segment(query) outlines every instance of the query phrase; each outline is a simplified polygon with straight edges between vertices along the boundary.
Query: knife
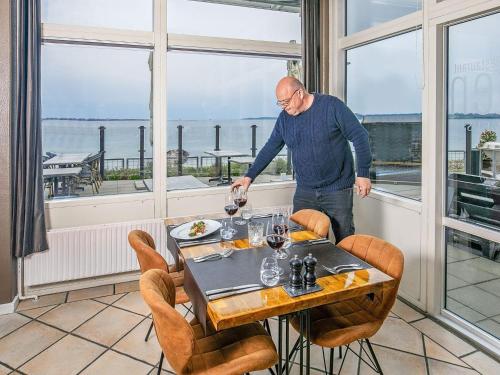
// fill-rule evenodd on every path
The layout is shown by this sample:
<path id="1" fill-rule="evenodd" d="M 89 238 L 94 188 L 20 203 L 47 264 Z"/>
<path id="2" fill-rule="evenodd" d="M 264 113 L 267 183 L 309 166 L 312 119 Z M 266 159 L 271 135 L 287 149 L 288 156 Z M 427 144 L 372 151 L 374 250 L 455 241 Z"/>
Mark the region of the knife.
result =
<path id="1" fill-rule="evenodd" d="M 178 245 L 180 248 L 185 247 L 192 245 L 203 244 L 207 244 L 219 242 L 222 241 L 219 239 L 213 239 L 209 240 L 197 240 L 180 242 Z"/>
<path id="2" fill-rule="evenodd" d="M 208 300 L 210 301 L 218 299 L 232 296 L 242 294 L 249 292 L 257 291 L 265 288 L 263 287 L 265 286 L 259 286 L 251 288 L 243 289 L 224 293 L 220 293 L 215 295 L 212 295 L 208 296 Z"/>
<path id="3" fill-rule="evenodd" d="M 239 286 L 223 288 L 211 290 L 206 291 L 205 294 L 208 296 L 221 293 L 234 291 L 244 289 L 252 288 L 257 287 L 262 285 L 258 284 L 247 284 L 245 285 L 239 285 Z"/>

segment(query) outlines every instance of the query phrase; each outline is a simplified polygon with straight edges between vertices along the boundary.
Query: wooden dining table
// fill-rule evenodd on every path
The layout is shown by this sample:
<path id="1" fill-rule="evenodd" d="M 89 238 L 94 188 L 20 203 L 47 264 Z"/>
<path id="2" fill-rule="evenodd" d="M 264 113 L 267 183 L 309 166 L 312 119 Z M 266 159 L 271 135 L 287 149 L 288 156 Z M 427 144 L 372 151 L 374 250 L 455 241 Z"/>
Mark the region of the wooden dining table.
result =
<path id="1" fill-rule="evenodd" d="M 336 257 L 354 257 L 331 243 L 308 246 L 304 241 L 320 239 L 315 233 L 307 230 L 300 230 L 289 233 L 292 244 L 289 251 L 293 253 L 294 243 L 301 243 L 295 247 L 303 254 L 309 252 L 318 257 L 317 283 L 323 290 L 293 298 L 289 296 L 282 285 L 219 299 L 209 301 L 204 292 L 206 288 L 202 284 L 212 273 L 216 273 L 218 282 L 224 281 L 225 274 L 222 261 L 194 263 L 192 257 L 223 251 L 229 247 L 236 250 L 232 257 L 242 251 L 247 251 L 247 260 L 260 256 L 259 260 L 273 252 L 267 245 L 252 249 L 247 238 L 239 238 L 232 241 L 223 241 L 206 244 L 198 244 L 191 246 L 182 246 L 179 241 L 169 236 L 169 231 L 179 224 L 198 219 L 198 216 L 166 218 L 168 245 L 169 249 L 179 265 L 184 264 L 184 288 L 191 300 L 194 314 L 205 329 L 209 325 L 217 331 L 278 316 L 278 348 L 280 360 L 277 369 L 280 374 L 289 368 L 289 356 L 288 327 L 289 317 L 293 314 L 297 315 L 304 324 L 304 332 L 300 331 L 300 337 L 309 337 L 310 329 L 310 309 L 318 306 L 379 292 L 395 287 L 397 283 L 393 278 L 366 263 L 365 269 L 332 275 L 320 268 L 320 262 L 325 260 L 329 253 L 336 253 Z M 306 339 L 305 368 L 306 375 L 310 370 L 310 342 Z M 224 213 L 223 214 L 204 215 L 204 219 L 219 219 L 225 217 Z M 303 370 L 302 345 L 300 345 L 301 375 Z M 281 264 L 287 273 L 289 259 Z M 285 326 L 285 341 L 283 344 L 283 322 Z M 199 264 L 211 264 L 205 268 L 200 268 Z M 360 263 L 365 263 L 357 258 Z M 259 273 L 258 269 L 254 272 Z"/>

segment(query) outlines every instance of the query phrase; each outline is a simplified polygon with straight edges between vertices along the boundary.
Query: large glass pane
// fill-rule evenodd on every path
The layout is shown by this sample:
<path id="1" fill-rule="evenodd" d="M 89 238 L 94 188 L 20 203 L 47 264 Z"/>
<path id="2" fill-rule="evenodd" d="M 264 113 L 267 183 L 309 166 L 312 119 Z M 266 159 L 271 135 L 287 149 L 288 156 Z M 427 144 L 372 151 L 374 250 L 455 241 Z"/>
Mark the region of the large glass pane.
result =
<path id="1" fill-rule="evenodd" d="M 151 188 L 152 168 L 152 124 L 150 116 L 152 51 L 142 49 L 55 44 L 43 44 L 42 51 L 42 123 L 45 187 L 46 197 L 89 196 L 100 194 L 113 194 L 143 192 Z"/>
<path id="2" fill-rule="evenodd" d="M 406 15 L 421 9 L 422 7 L 422 0 L 346 0 L 346 34 L 348 35 L 377 25 Z"/>
<path id="3" fill-rule="evenodd" d="M 152 31 L 153 27 L 153 0 L 42 0 L 42 22 L 70 25 L 100 27 L 124 29 Z"/>
<path id="4" fill-rule="evenodd" d="M 168 52 L 167 86 L 168 90 L 168 186 L 169 190 L 212 186 L 216 186 L 222 182 L 218 177 L 230 174 L 232 178 L 244 174 L 252 160 L 252 156 L 262 148 L 273 128 L 280 110 L 276 105 L 275 87 L 279 79 L 288 74 L 300 74 L 300 63 L 278 59 L 179 52 Z M 256 183 L 287 180 L 291 178 L 291 166 L 288 162 L 286 146 L 277 157 L 257 179 Z M 229 171 L 227 156 L 218 158 L 211 154 L 216 149 L 233 154 Z"/>
<path id="5" fill-rule="evenodd" d="M 421 133 L 422 57 L 421 53 L 422 33 L 418 30 L 370 44 L 347 51 L 347 75 L 346 84 L 347 104 L 355 113 L 368 132 L 373 159 L 370 175 L 374 188 L 413 199 L 421 199 Z"/>
<path id="6" fill-rule="evenodd" d="M 210 2 L 187 0 L 167 0 L 167 29 L 169 33 L 222 37 L 285 42 L 293 41 L 300 43 L 301 34 L 300 9 L 300 1 L 296 0 L 286 1 L 224 1 Z"/>
<path id="7" fill-rule="evenodd" d="M 458 230 L 447 228 L 446 233 L 446 263 L 447 267 L 446 278 L 446 309 L 484 330 L 490 334 L 500 339 L 500 244 L 477 237 Z"/>
<path id="8" fill-rule="evenodd" d="M 499 230 L 500 226 L 500 137 L 500 63 L 500 28 L 500 13 L 449 27 L 448 54 L 448 117 L 447 132 L 448 178 L 447 213 L 450 217 Z"/>

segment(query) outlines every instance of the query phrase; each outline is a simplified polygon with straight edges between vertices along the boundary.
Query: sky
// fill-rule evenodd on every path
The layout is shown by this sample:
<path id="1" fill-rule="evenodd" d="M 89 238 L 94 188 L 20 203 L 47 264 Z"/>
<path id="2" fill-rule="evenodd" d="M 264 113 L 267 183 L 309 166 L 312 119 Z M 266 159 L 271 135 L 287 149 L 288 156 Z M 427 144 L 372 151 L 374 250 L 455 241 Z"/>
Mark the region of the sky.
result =
<path id="1" fill-rule="evenodd" d="M 149 118 L 149 105 L 151 78 L 148 62 L 150 50 L 142 49 L 56 44 L 45 43 L 42 49 L 42 117 L 114 118 Z M 168 119 L 225 119 L 270 116 L 277 116 L 279 110 L 275 103 L 274 91 L 276 83 L 287 71 L 285 60 L 237 56 L 227 56 L 178 52 L 168 52 L 167 59 Z M 364 114 L 389 113 L 417 113 L 421 111 L 421 97 L 423 88 L 422 63 L 422 31 L 415 31 L 347 51 L 347 102 L 353 111 Z M 499 14 L 450 27 L 450 88 L 450 108 L 456 112 L 500 113 L 500 30 L 496 25 L 500 24 Z M 299 14 L 179 0 L 168 0 L 167 17 L 168 33 L 230 37 L 277 41 L 300 40 L 300 19 Z M 47 22 L 152 31 L 152 0 L 42 0 L 42 21 Z M 375 24 L 384 20 L 381 12 L 365 12 L 355 20 L 358 25 Z M 395 12 L 401 12 L 404 7 L 411 9 L 418 0 L 405 0 Z M 385 0 L 387 6 L 394 4 L 394 0 Z M 363 3 L 375 3 L 375 0 L 363 0 Z"/>

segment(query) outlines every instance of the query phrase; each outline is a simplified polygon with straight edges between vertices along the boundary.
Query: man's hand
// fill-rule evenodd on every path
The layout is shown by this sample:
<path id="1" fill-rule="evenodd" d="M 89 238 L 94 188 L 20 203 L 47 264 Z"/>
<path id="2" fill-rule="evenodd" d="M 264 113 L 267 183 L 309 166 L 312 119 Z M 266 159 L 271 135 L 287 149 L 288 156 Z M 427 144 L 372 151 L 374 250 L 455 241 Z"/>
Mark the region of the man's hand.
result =
<path id="1" fill-rule="evenodd" d="M 241 186 L 246 190 L 244 191 L 248 190 L 249 187 L 252 182 L 252 179 L 249 177 L 242 177 L 233 182 L 233 183 L 231 186 L 231 190 L 237 189 L 237 188 Z"/>
<path id="2" fill-rule="evenodd" d="M 361 177 L 356 177 L 355 186 L 356 184 L 356 190 L 357 194 L 361 196 L 361 199 L 365 197 L 370 193 L 371 189 L 371 182 L 369 178 Z"/>

